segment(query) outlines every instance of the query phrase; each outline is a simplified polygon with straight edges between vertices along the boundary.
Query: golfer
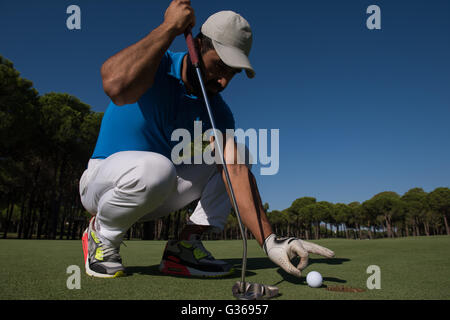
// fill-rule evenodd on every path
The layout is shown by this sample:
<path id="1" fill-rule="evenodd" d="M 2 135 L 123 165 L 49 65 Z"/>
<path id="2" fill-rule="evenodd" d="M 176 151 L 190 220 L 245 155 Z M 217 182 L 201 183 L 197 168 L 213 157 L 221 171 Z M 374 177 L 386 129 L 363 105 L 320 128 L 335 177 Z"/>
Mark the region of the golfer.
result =
<path id="1" fill-rule="evenodd" d="M 119 251 L 123 238 L 129 228 L 136 222 L 154 220 L 184 207 L 195 200 L 200 200 L 177 240 L 167 242 L 160 266 L 160 272 L 171 275 L 213 277 L 224 276 L 233 272 L 232 266 L 224 261 L 217 260 L 202 246 L 201 235 L 205 232 L 221 232 L 232 208 L 221 164 L 174 164 L 171 157 L 172 148 L 179 142 L 171 139 L 174 129 L 186 129 L 194 137 L 194 121 L 201 121 L 203 133 L 211 127 L 194 68 L 186 52 L 172 52 L 167 49 L 176 37 L 183 34 L 186 29 L 195 25 L 194 12 L 188 0 L 173 0 L 165 12 L 163 23 L 138 42 L 122 50 L 107 60 L 101 69 L 104 91 L 112 99 L 103 118 L 95 150 L 80 180 L 80 193 L 82 204 L 93 216 L 82 238 L 86 272 L 92 277 L 113 278 L 126 274 Z M 194 40 L 200 54 L 201 66 L 217 128 L 224 133 L 229 129 L 235 129 L 233 114 L 220 94 L 238 72 L 244 71 L 249 78 L 256 76 L 248 57 L 252 43 L 252 32 L 249 24 L 243 17 L 233 11 L 221 11 L 209 17 Z M 335 254 L 326 248 L 294 238 L 279 238 L 273 232 L 264 211 L 254 177 L 248 165 L 240 163 L 235 140 L 231 138 L 224 142 L 224 155 L 243 222 L 271 260 L 291 274 L 298 276 L 307 264 L 309 251 L 331 258 Z M 295 268 L 289 260 L 297 256 L 301 258 L 299 265 Z"/>

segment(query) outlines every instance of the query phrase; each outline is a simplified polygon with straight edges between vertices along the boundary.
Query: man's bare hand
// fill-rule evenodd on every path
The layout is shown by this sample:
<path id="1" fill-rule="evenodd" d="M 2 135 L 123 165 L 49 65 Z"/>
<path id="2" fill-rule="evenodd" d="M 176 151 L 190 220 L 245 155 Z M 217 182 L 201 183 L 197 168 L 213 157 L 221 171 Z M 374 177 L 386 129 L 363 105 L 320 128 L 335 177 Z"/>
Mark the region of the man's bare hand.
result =
<path id="1" fill-rule="evenodd" d="M 164 16 L 164 20 L 163 24 L 167 26 L 171 30 L 175 33 L 176 37 L 181 34 L 189 27 L 192 28 L 195 24 L 195 18 L 194 11 L 190 4 L 190 0 L 173 0 L 170 4 L 166 11 Z"/>

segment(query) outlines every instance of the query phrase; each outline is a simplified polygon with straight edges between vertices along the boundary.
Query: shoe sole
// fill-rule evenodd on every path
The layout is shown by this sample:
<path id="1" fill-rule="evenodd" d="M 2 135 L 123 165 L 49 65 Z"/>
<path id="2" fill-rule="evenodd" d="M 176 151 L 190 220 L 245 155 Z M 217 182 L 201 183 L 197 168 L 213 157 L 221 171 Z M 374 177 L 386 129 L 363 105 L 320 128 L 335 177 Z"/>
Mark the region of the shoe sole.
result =
<path id="1" fill-rule="evenodd" d="M 83 232 L 82 243 L 84 257 L 86 274 L 89 276 L 99 278 L 115 278 L 125 276 L 125 275 L 124 271 L 119 271 L 113 274 L 106 274 L 98 273 L 90 269 L 89 265 L 88 252 L 88 234 L 87 229 Z"/>
<path id="2" fill-rule="evenodd" d="M 219 278 L 229 276 L 235 272 L 234 268 L 232 268 L 227 272 L 210 272 L 202 271 L 192 268 L 170 261 L 166 260 L 162 260 L 159 266 L 159 271 L 165 274 L 169 275 L 180 276 L 190 277 L 211 278 Z"/>

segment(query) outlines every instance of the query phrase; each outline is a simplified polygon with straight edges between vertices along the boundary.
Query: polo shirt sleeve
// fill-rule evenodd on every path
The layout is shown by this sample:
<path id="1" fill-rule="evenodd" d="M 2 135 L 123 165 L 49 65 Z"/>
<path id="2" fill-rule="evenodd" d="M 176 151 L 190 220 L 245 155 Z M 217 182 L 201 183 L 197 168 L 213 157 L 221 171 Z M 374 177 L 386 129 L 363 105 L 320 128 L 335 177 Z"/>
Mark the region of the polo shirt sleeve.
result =
<path id="1" fill-rule="evenodd" d="M 155 75 L 154 82 L 156 83 L 158 79 L 160 79 L 166 75 L 170 70 L 172 65 L 172 61 L 171 56 L 169 51 L 166 51 L 161 59 L 161 60 Z"/>

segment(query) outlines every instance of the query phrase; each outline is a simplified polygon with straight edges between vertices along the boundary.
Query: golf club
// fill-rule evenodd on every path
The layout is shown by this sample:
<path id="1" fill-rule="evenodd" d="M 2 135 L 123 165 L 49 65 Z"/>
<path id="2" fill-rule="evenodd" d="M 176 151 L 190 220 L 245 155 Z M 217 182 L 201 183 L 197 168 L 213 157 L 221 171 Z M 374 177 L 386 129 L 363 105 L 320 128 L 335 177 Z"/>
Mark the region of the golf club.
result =
<path id="1" fill-rule="evenodd" d="M 199 58 L 191 31 L 191 27 L 184 32 L 189 54 L 192 64 L 195 68 L 198 79 L 211 124 L 213 131 L 215 140 L 218 146 L 217 151 L 222 162 L 227 184 L 229 189 L 233 207 L 235 211 L 243 241 L 243 253 L 242 264 L 241 281 L 236 282 L 232 289 L 233 294 L 237 299 L 244 300 L 254 300 L 268 298 L 278 295 L 278 288 L 274 286 L 268 286 L 256 283 L 246 283 L 245 278 L 247 259 L 247 241 L 245 232 L 231 183 L 223 152 L 216 131 L 215 122 L 211 110 L 208 97 L 206 91 L 203 80 L 199 63 Z"/>

